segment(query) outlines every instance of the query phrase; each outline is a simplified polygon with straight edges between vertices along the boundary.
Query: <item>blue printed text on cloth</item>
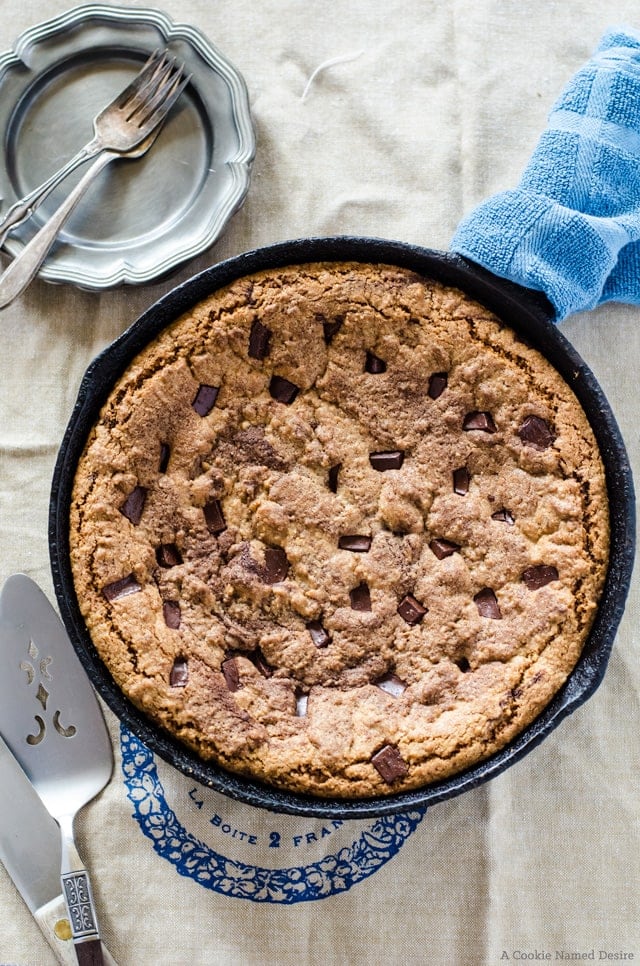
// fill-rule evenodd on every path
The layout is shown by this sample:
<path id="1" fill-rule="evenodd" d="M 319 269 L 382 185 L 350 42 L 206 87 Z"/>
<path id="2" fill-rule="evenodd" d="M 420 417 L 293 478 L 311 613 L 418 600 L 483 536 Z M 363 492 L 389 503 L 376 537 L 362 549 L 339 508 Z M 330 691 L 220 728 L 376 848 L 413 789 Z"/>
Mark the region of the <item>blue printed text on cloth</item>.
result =
<path id="1" fill-rule="evenodd" d="M 190 878 L 202 887 L 228 897 L 263 903 L 291 904 L 317 900 L 348 891 L 374 874 L 396 855 L 421 822 L 426 812 L 425 806 L 364 823 L 352 822 L 316 823 L 315 831 L 300 825 L 288 842 L 280 831 L 267 832 L 266 848 L 258 848 L 259 811 L 247 806 L 240 807 L 245 828 L 232 827 L 227 818 L 207 810 L 205 805 L 222 798 L 189 781 L 167 791 L 159 773 L 162 764 L 140 740 L 121 726 L 122 771 L 127 795 L 134 808 L 133 817 L 159 856 L 170 863 L 180 875 Z M 312 840 L 315 846 L 313 856 L 308 855 L 303 847 Z M 178 814 L 185 811 L 180 799 L 189 799 L 191 813 Z M 167 768 L 168 781 L 175 785 L 173 769 Z M 271 853 L 271 863 L 264 861 L 265 853 Z M 278 825 L 278 816 L 272 815 L 273 821 Z"/>

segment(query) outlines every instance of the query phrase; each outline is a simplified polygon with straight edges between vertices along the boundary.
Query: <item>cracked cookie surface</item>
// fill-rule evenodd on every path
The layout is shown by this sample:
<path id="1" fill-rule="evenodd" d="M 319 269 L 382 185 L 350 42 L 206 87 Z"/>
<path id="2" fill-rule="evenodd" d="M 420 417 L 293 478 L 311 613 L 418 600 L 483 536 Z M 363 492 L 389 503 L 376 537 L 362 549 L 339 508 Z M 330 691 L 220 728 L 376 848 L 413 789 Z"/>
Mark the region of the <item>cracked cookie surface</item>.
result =
<path id="1" fill-rule="evenodd" d="M 394 266 L 324 263 L 268 271 L 240 279 L 201 302 L 168 328 L 134 359 L 109 396 L 77 468 L 70 521 L 71 559 L 79 603 L 96 648 L 119 687 L 150 718 L 206 759 L 277 786 L 318 796 L 363 797 L 401 791 L 448 777 L 499 750 L 540 713 L 574 668 L 591 625 L 607 570 L 608 512 L 603 469 L 591 429 L 574 395 L 548 362 L 487 311 L 461 293 Z"/>

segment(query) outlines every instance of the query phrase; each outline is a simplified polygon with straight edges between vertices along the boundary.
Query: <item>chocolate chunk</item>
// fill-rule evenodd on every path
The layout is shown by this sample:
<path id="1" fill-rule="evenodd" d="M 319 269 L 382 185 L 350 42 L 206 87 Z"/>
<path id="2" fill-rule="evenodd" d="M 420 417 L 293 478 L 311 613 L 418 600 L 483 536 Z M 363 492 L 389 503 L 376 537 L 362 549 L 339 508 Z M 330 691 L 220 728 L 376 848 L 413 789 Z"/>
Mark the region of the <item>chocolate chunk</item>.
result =
<path id="1" fill-rule="evenodd" d="M 307 715 L 308 701 L 308 695 L 303 693 L 296 693 L 296 716 L 300 717 L 304 717 Z"/>
<path id="2" fill-rule="evenodd" d="M 331 638 L 323 626 L 320 621 L 315 620 L 307 623 L 306 626 L 313 642 L 318 648 L 323 648 L 329 645 Z"/>
<path id="3" fill-rule="evenodd" d="M 273 674 L 274 669 L 267 661 L 259 646 L 251 653 L 250 657 L 254 665 L 264 678 L 270 678 Z"/>
<path id="4" fill-rule="evenodd" d="M 282 581 L 286 578 L 289 567 L 289 563 L 284 549 L 280 547 L 266 547 L 264 554 L 265 565 L 262 571 L 262 576 L 265 583 L 270 584 L 274 584 Z"/>
<path id="5" fill-rule="evenodd" d="M 372 756 L 371 762 L 380 775 L 387 784 L 392 784 L 407 775 L 409 770 L 407 764 L 401 755 L 397 747 L 393 745 L 386 745 Z"/>
<path id="6" fill-rule="evenodd" d="M 538 416 L 532 415 L 526 417 L 518 431 L 518 435 L 523 443 L 541 451 L 547 448 L 553 444 L 555 437 L 546 421 Z"/>
<path id="7" fill-rule="evenodd" d="M 398 614 L 410 625 L 416 625 L 420 623 L 428 611 L 413 595 L 407 594 L 400 602 L 397 609 Z"/>
<path id="8" fill-rule="evenodd" d="M 273 399 L 286 405 L 292 404 L 296 397 L 299 391 L 299 387 L 283 377 L 275 375 L 270 379 L 269 392 Z"/>
<path id="9" fill-rule="evenodd" d="M 428 393 L 429 397 L 434 400 L 438 398 L 444 392 L 447 387 L 448 381 L 448 374 L 445 372 L 432 373 L 429 380 Z"/>
<path id="10" fill-rule="evenodd" d="M 221 502 L 215 498 L 206 503 L 203 509 L 206 524 L 209 531 L 214 534 L 222 533 L 227 527 L 223 514 Z"/>
<path id="11" fill-rule="evenodd" d="M 227 687 L 230 692 L 235 692 L 239 689 L 240 681 L 239 667 L 235 658 L 229 658 L 222 662 L 221 669 Z"/>
<path id="12" fill-rule="evenodd" d="M 485 588 L 473 597 L 476 604 L 479 615 L 486 618 L 495 619 L 502 619 L 502 615 L 498 603 L 495 593 L 491 588 Z"/>
<path id="13" fill-rule="evenodd" d="M 367 350 L 365 365 L 365 371 L 371 374 L 380 374 L 385 372 L 387 368 L 387 363 L 383 360 Z"/>
<path id="14" fill-rule="evenodd" d="M 160 443 L 160 452 L 158 469 L 159 473 L 164 474 L 167 470 L 171 453 L 170 447 L 168 443 Z"/>
<path id="15" fill-rule="evenodd" d="M 371 612 L 371 600 L 369 586 L 363 582 L 351 590 L 349 594 L 350 597 L 351 609 L 363 612 Z"/>
<path id="16" fill-rule="evenodd" d="M 474 411 L 466 414 L 464 418 L 462 427 L 464 431 L 469 431 L 474 430 L 486 432 L 492 434 L 496 432 L 496 427 L 490 412 L 484 411 Z"/>
<path id="17" fill-rule="evenodd" d="M 559 579 L 559 574 L 557 568 L 552 565 L 541 564 L 527 568 L 522 574 L 522 578 L 528 589 L 532 591 L 537 590 L 551 582 L 555 581 Z"/>
<path id="18" fill-rule="evenodd" d="M 132 573 L 122 578 L 104 586 L 102 591 L 105 598 L 110 602 L 112 602 L 138 592 L 142 589 Z"/>
<path id="19" fill-rule="evenodd" d="M 453 471 L 453 489 L 456 494 L 461 495 L 465 495 L 468 493 L 471 477 L 466 467 L 462 467 Z"/>
<path id="20" fill-rule="evenodd" d="M 378 680 L 375 683 L 378 688 L 395 697 L 399 697 L 406 689 L 406 683 L 395 674 L 393 673 Z"/>
<path id="21" fill-rule="evenodd" d="M 339 549 L 343 549 L 353 552 L 363 553 L 369 551 L 372 541 L 371 536 L 353 534 L 351 535 L 344 535 L 339 538 L 338 545 Z"/>
<path id="22" fill-rule="evenodd" d="M 179 550 L 175 544 L 162 544 L 156 548 L 156 559 L 159 565 L 164 568 L 170 568 L 178 565 L 182 563 L 182 557 Z"/>
<path id="23" fill-rule="evenodd" d="M 252 324 L 249 339 L 248 355 L 252 358 L 260 360 L 265 358 L 269 355 L 270 349 L 271 330 L 262 324 L 259 320 L 255 320 Z"/>
<path id="24" fill-rule="evenodd" d="M 168 628 L 176 630 L 179 629 L 181 622 L 181 608 L 179 602 L 172 600 L 163 601 L 163 615 L 165 623 Z"/>
<path id="25" fill-rule="evenodd" d="M 344 320 L 340 317 L 336 317 L 334 321 L 323 320 L 323 337 L 326 344 L 329 345 L 341 328 Z"/>
<path id="26" fill-rule="evenodd" d="M 506 523 L 512 526 L 515 522 L 513 515 L 506 508 L 502 508 L 502 509 L 492 514 L 491 518 L 496 521 Z"/>
<path id="27" fill-rule="evenodd" d="M 214 407 L 219 391 L 219 387 L 215 387 L 210 385 L 201 384 L 198 389 L 197 393 L 192 403 L 192 407 L 199 416 L 203 417 L 207 416 Z"/>
<path id="28" fill-rule="evenodd" d="M 123 503 L 119 508 L 120 512 L 135 526 L 139 525 L 145 504 L 147 495 L 147 488 L 140 486 L 136 486 L 127 497 Z"/>
<path id="29" fill-rule="evenodd" d="M 170 674 L 170 685 L 173 687 L 184 687 L 187 685 L 189 676 L 187 659 L 180 657 L 175 659 Z"/>
<path id="30" fill-rule="evenodd" d="M 470 663 L 466 657 L 463 656 L 455 661 L 455 663 L 461 672 L 466 673 L 470 670 Z"/>
<path id="31" fill-rule="evenodd" d="M 438 538 L 431 541 L 429 545 L 430 548 L 436 557 L 441 560 L 460 550 L 460 545 L 440 538 Z"/>
<path id="32" fill-rule="evenodd" d="M 342 467 L 342 463 L 338 463 L 333 466 L 329 469 L 328 476 L 328 485 L 330 490 L 335 493 L 337 492 L 339 476 L 340 471 Z"/>
<path id="33" fill-rule="evenodd" d="M 403 465 L 404 459 L 404 451 L 400 450 L 394 451 L 382 451 L 370 453 L 369 458 L 370 463 L 373 469 L 382 472 L 387 470 L 398 469 Z"/>

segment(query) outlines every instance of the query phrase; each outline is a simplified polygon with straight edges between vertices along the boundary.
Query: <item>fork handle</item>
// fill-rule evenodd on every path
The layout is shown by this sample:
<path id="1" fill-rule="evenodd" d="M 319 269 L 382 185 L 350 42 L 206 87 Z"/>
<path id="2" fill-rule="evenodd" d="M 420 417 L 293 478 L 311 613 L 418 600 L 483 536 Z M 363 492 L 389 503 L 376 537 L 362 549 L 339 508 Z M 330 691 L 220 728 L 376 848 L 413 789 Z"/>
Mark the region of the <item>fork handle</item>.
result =
<path id="1" fill-rule="evenodd" d="M 93 140 L 86 145 L 64 165 L 41 184 L 12 205 L 0 220 L 0 247 L 3 246 L 10 232 L 32 214 L 61 182 L 84 162 L 96 156 L 101 149 Z"/>
<path id="2" fill-rule="evenodd" d="M 13 261 L 8 266 L 0 277 L 0 309 L 10 304 L 29 284 L 35 276 L 60 231 L 90 185 L 103 168 L 112 160 L 120 156 L 117 152 L 105 151 L 98 156 L 65 200 Z"/>

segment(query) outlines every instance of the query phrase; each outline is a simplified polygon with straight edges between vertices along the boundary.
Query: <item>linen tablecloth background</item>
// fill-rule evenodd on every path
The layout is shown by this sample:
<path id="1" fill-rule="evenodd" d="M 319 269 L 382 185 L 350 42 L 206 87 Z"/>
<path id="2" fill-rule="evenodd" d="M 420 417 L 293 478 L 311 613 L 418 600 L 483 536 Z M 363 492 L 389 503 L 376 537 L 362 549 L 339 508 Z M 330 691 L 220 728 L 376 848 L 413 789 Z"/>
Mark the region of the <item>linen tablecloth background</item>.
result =
<path id="1" fill-rule="evenodd" d="M 563 959 L 640 958 L 637 899 L 640 867 L 638 591 L 635 583 L 604 682 L 593 697 L 521 763 L 479 789 L 401 821 L 402 848 L 370 870 L 359 867 L 349 846 L 374 834 L 366 823 L 340 828 L 253 810 L 204 791 L 163 763 L 137 756 L 127 742 L 122 770 L 120 726 L 107 711 L 117 757 L 113 779 L 103 794 L 83 811 L 77 823 L 79 847 L 93 874 L 104 938 L 120 966 L 419 964 L 466 966 Z M 343 0 L 312 4 L 302 0 L 170 0 L 158 5 L 175 20 L 195 24 L 231 59 L 247 80 L 259 144 L 249 196 L 218 245 L 159 284 L 92 293 L 38 281 L 0 317 L 0 578 L 26 570 L 53 599 L 47 544 L 48 498 L 54 459 L 84 371 L 92 358 L 167 289 L 215 261 L 264 244 L 305 235 L 363 233 L 447 249 L 459 219 L 483 198 L 516 184 L 560 90 L 592 53 L 606 27 L 623 24 L 640 29 L 638 3 L 596 0 L 552 4 L 545 0 Z M 640 367 L 640 308 L 611 304 L 562 322 L 562 330 L 593 369 L 613 407 L 640 478 L 638 375 Z M 47 966 L 56 962 L 6 873 L 0 865 L 0 962 Z M 63 0 L 24 0 L 1 11 L 0 49 L 8 49 L 21 31 L 74 5 Z M 259 893 L 257 868 L 286 868 L 279 893 L 274 872 Z M 326 882 L 326 898 L 303 901 L 312 876 Z M 207 840 L 189 867 L 188 836 Z M 178 831 L 174 844 L 165 821 L 175 813 Z M 238 862 L 246 866 L 246 890 L 238 884 Z M 307 84 L 317 67 L 334 62 Z"/>

